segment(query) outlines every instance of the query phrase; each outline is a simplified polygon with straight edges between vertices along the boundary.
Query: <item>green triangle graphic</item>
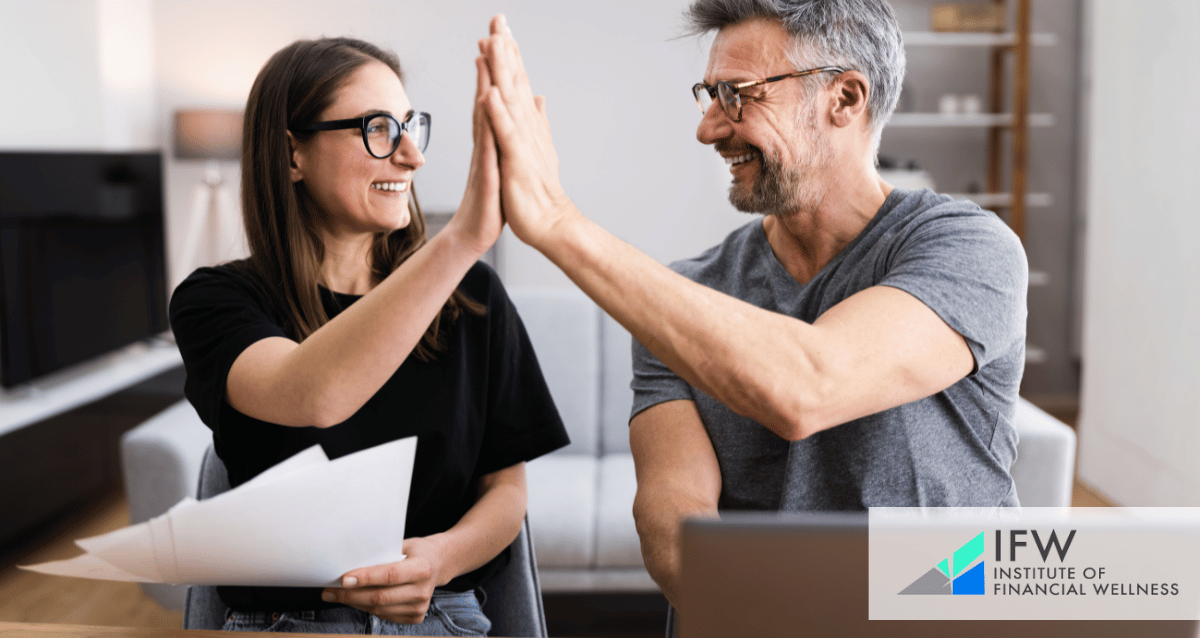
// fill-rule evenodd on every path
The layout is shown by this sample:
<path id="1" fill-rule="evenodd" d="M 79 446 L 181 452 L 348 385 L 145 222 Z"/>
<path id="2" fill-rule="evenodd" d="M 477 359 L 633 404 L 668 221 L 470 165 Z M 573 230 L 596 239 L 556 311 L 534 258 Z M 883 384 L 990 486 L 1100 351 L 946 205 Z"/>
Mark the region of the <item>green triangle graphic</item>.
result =
<path id="1" fill-rule="evenodd" d="M 984 552 L 984 533 L 980 532 L 975 538 L 965 544 L 953 553 L 953 559 L 954 577 L 956 577 L 962 572 L 977 558 Z"/>
<path id="2" fill-rule="evenodd" d="M 937 567 L 942 573 L 948 577 L 950 576 L 948 566 L 948 559 L 945 559 L 939 563 Z"/>

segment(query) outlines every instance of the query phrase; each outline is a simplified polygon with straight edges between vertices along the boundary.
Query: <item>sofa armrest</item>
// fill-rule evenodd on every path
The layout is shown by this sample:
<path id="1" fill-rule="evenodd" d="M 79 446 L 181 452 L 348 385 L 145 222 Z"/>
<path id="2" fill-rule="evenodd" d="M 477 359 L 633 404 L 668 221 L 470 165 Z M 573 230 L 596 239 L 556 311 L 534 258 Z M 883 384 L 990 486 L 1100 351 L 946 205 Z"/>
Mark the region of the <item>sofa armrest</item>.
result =
<path id="1" fill-rule="evenodd" d="M 1018 402 L 1014 416 L 1014 426 L 1019 437 L 1017 458 L 1010 470 L 1016 485 L 1021 505 L 1027 507 L 1070 507 L 1075 470 L 1076 434 L 1073 429 L 1021 397 Z"/>
<path id="2" fill-rule="evenodd" d="M 194 497 L 197 490 L 201 461 L 205 451 L 212 442 L 212 433 L 200 420 L 192 406 L 185 400 L 175 404 L 123 435 L 120 442 L 121 464 L 131 523 L 138 524 L 163 513 L 185 497 Z M 166 609 L 183 609 L 186 587 L 161 584 L 144 584 L 142 589 Z"/>

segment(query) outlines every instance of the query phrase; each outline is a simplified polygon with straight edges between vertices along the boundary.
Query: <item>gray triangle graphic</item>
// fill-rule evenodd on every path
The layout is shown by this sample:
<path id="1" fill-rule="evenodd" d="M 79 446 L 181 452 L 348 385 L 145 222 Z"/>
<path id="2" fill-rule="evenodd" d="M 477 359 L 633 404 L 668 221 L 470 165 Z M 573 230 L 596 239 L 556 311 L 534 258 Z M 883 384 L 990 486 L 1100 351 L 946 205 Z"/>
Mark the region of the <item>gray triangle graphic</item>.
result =
<path id="1" fill-rule="evenodd" d="M 951 580 L 935 567 L 915 581 L 899 593 L 901 595 L 951 595 L 953 591 Z"/>

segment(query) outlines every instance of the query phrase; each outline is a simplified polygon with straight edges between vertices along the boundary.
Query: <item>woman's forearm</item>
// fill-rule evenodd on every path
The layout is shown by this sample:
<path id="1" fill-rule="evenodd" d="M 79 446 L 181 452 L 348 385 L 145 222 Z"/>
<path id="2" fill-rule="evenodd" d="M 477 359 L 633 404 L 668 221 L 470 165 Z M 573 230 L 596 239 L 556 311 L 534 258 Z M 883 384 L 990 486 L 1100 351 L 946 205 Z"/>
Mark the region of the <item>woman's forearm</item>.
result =
<path id="1" fill-rule="evenodd" d="M 372 291 L 300 343 L 281 338 L 268 338 L 251 345 L 234 362 L 227 380 L 227 398 L 232 407 L 249 416 L 281 425 L 327 427 L 341 422 L 353 415 L 395 372 L 412 351 L 440 309 L 471 266 L 480 256 L 477 247 L 448 233 L 434 237 Z"/>
<path id="2" fill-rule="evenodd" d="M 436 579 L 436 585 L 444 585 L 454 578 L 479 568 L 503 551 L 517 537 L 524 520 L 527 504 L 524 462 L 484 476 L 482 481 L 480 498 L 455 526 L 443 533 L 425 538 L 437 544 L 438 565 Z"/>

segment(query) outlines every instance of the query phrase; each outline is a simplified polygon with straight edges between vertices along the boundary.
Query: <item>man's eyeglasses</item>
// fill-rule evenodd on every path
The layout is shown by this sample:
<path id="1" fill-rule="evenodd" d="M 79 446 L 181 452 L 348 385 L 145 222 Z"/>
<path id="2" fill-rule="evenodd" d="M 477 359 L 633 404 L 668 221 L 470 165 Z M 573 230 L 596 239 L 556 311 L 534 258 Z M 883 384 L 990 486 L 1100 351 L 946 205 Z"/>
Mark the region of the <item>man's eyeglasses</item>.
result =
<path id="1" fill-rule="evenodd" d="M 398 149 L 403 132 L 408 132 L 419 151 L 424 152 L 428 145 L 431 126 L 431 117 L 429 113 L 410 111 L 403 123 L 390 114 L 377 114 L 354 118 L 314 123 L 304 128 L 295 128 L 295 132 L 309 132 L 360 128 L 364 144 L 369 153 L 375 158 L 384 159 L 389 157 Z"/>
<path id="2" fill-rule="evenodd" d="M 787 79 L 825 72 L 843 73 L 847 70 L 836 66 L 824 66 L 816 68 L 770 77 L 764 79 L 735 83 L 720 81 L 714 86 L 698 83 L 692 87 L 693 94 L 702 113 L 706 113 L 713 101 L 719 98 L 722 109 L 733 122 L 741 122 L 742 108 L 739 90 Z"/>

